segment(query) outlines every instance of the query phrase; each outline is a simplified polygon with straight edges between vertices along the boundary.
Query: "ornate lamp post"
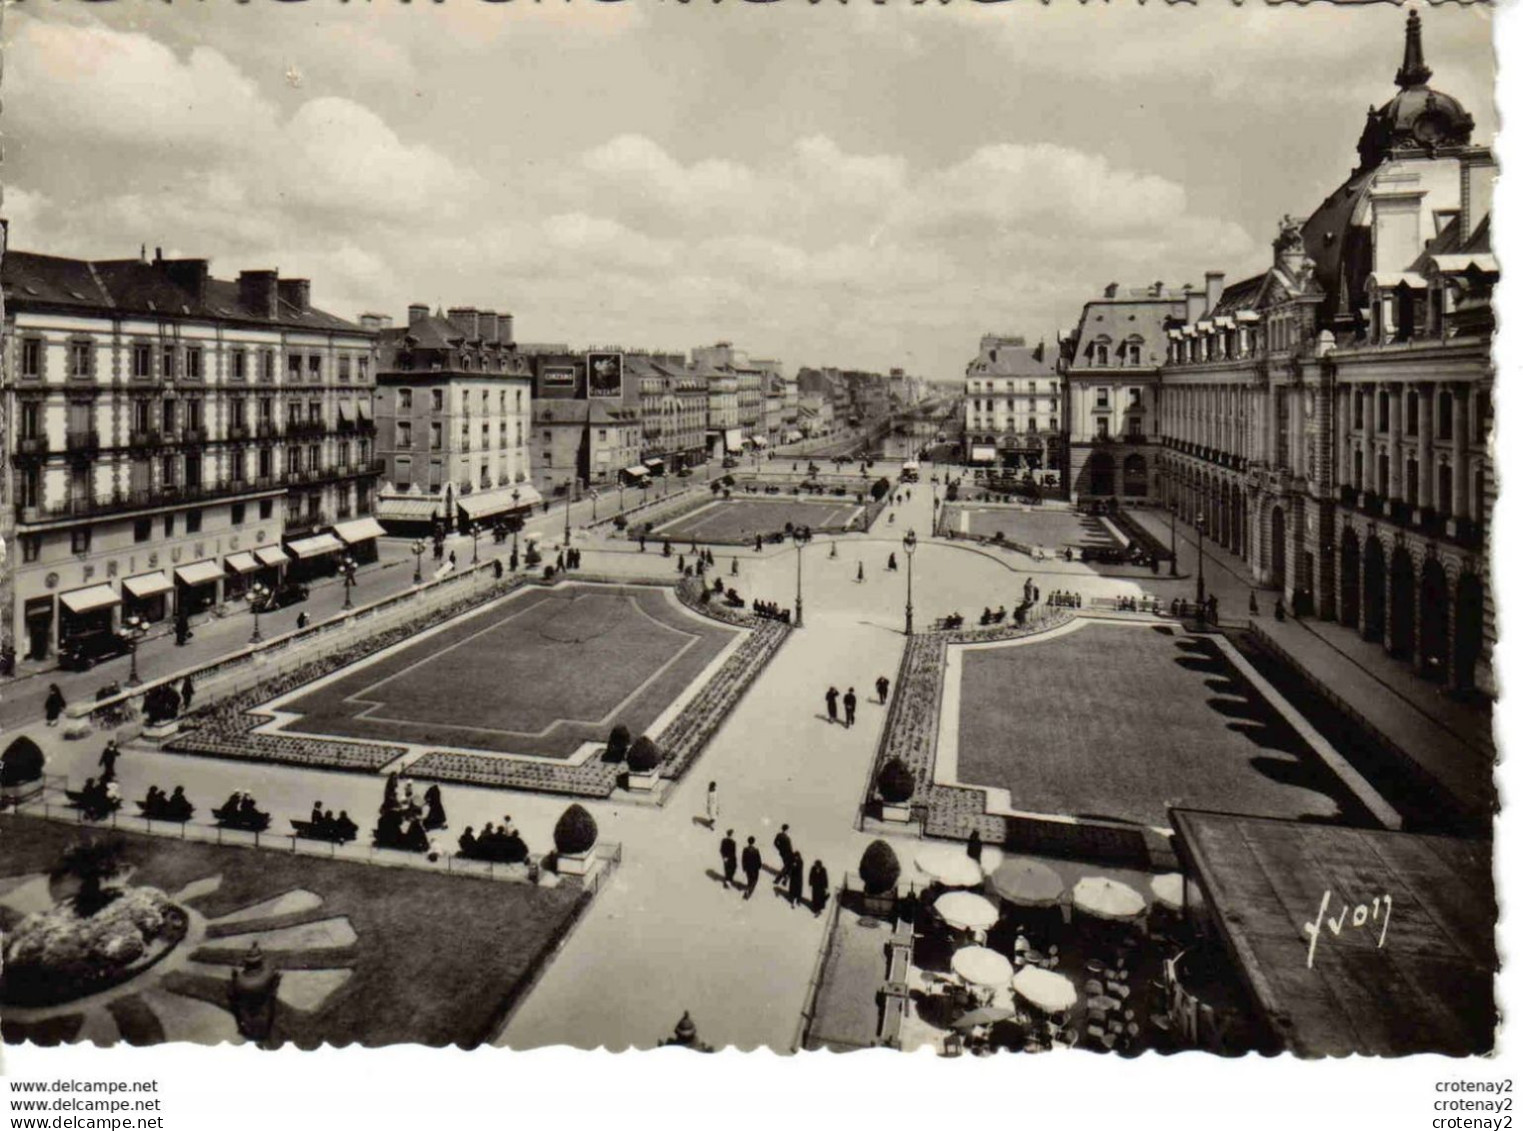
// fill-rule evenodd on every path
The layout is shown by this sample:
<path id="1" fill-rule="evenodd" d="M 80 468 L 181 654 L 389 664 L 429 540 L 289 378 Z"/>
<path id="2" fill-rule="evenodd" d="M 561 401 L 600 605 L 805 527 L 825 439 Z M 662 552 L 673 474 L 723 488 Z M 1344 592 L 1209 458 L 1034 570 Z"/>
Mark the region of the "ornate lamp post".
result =
<path id="1" fill-rule="evenodd" d="M 356 573 L 358 564 L 351 555 L 346 554 L 338 563 L 340 572 L 342 573 L 345 593 L 343 609 L 348 610 L 352 609 L 352 589 L 356 583 Z"/>
<path id="2" fill-rule="evenodd" d="M 261 582 L 255 582 L 246 595 L 254 617 L 254 628 L 250 640 L 250 644 L 259 644 L 262 640 L 259 618 L 262 607 L 271 594 L 271 590 Z"/>
<path id="3" fill-rule="evenodd" d="M 130 660 L 130 670 L 126 685 L 130 687 L 140 686 L 142 681 L 139 677 L 137 662 L 137 652 L 139 642 L 146 627 L 146 623 L 143 617 L 133 613 L 123 619 L 123 626 L 127 631 L 131 639 Z"/>
<path id="4" fill-rule="evenodd" d="M 906 637 L 912 636 L 913 632 L 913 556 L 917 546 L 917 538 L 912 528 L 905 536 L 903 540 L 903 547 L 906 555 L 907 567 L 906 631 Z"/>
<path id="5" fill-rule="evenodd" d="M 423 540 L 419 539 L 414 542 L 412 549 L 415 555 L 415 571 L 413 579 L 413 584 L 418 585 L 422 584 L 423 578 L 421 568 L 421 559 L 423 554 L 427 548 Z"/>
<path id="6" fill-rule="evenodd" d="M 473 522 L 470 527 L 470 532 L 473 542 L 473 553 L 472 564 L 475 565 L 479 563 L 479 538 L 481 530 L 481 526 L 480 522 Z"/>
<path id="7" fill-rule="evenodd" d="M 803 628 L 804 620 L 802 598 L 802 551 L 807 540 L 806 536 L 802 530 L 795 528 L 792 535 L 797 554 L 796 598 L 794 622 L 796 627 Z"/>

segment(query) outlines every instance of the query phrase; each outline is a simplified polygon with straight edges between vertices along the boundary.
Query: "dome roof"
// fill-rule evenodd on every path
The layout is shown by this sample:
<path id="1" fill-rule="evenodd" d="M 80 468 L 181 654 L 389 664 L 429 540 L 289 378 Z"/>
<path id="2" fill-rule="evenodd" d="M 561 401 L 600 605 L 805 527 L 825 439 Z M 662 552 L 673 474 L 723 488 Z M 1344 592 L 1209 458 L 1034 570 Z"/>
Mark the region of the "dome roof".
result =
<path id="1" fill-rule="evenodd" d="M 1373 166 L 1394 152 L 1405 151 L 1429 152 L 1441 147 L 1469 144 L 1474 122 L 1462 105 L 1452 96 L 1430 89 L 1427 84 L 1432 73 L 1423 60 L 1420 16 L 1414 11 L 1408 15 L 1404 60 L 1395 80 L 1402 90 L 1379 110 L 1371 108 L 1358 148 L 1362 169 Z"/>

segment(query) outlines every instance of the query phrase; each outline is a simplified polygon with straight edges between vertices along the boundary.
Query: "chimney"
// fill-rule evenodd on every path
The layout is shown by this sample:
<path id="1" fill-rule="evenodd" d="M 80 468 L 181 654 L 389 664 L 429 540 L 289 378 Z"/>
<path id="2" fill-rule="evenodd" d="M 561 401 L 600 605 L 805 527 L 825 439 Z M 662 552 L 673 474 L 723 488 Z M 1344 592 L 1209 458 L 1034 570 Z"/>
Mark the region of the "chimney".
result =
<path id="1" fill-rule="evenodd" d="M 390 315 L 366 312 L 360 315 L 360 323 L 365 330 L 376 331 L 388 329 L 392 327 L 392 319 Z"/>
<path id="2" fill-rule="evenodd" d="M 238 280 L 240 304 L 258 317 L 273 320 L 276 316 L 276 305 L 278 272 L 274 270 L 241 271 Z"/>
<path id="3" fill-rule="evenodd" d="M 1160 280 L 1153 283 L 1150 289 L 1150 295 L 1155 298 L 1162 297 L 1165 287 L 1164 282 Z"/>
<path id="4" fill-rule="evenodd" d="M 303 313 L 307 312 L 311 309 L 310 298 L 310 280 L 304 279 L 279 279 L 277 283 L 277 291 L 281 301 Z"/>
<path id="5" fill-rule="evenodd" d="M 513 316 L 510 312 L 497 315 L 499 341 L 504 345 L 510 345 L 514 344 L 513 327 Z"/>
<path id="6" fill-rule="evenodd" d="M 209 261 L 205 259 L 183 259 L 179 260 L 161 260 L 158 265 L 173 285 L 191 294 L 197 306 L 204 305 L 206 300 L 206 285 L 209 274 Z"/>
<path id="7" fill-rule="evenodd" d="M 467 340 L 477 340 L 480 336 L 478 328 L 478 313 L 474 307 L 449 308 L 447 318 Z"/>
<path id="8" fill-rule="evenodd" d="M 1108 284 L 1104 289 L 1104 297 L 1108 299 L 1114 299 L 1117 295 L 1119 288 L 1119 283 L 1113 282 Z"/>
<path id="9" fill-rule="evenodd" d="M 1205 313 L 1205 295 L 1191 284 L 1186 284 L 1184 288 L 1185 296 L 1185 319 L 1188 324 L 1193 324 L 1201 320 Z"/>
<path id="10" fill-rule="evenodd" d="M 419 303 L 414 303 L 409 305 L 408 310 L 408 326 L 414 326 L 426 319 L 429 315 L 429 309 L 427 304 Z"/>
<path id="11" fill-rule="evenodd" d="M 1207 313 L 1213 312 L 1220 301 L 1223 290 L 1224 278 L 1224 271 L 1208 271 L 1205 275 L 1206 286 L 1205 295 L 1205 309 Z"/>
<path id="12" fill-rule="evenodd" d="M 500 341 L 497 318 L 495 311 L 483 310 L 478 312 L 478 324 L 481 340 L 487 344 L 496 344 Z"/>
<path id="13" fill-rule="evenodd" d="M 1495 178 L 1495 160 L 1489 150 L 1473 150 L 1464 154 L 1461 159 L 1461 196 L 1460 239 L 1464 240 L 1470 238 L 1479 222 L 1491 213 Z"/>

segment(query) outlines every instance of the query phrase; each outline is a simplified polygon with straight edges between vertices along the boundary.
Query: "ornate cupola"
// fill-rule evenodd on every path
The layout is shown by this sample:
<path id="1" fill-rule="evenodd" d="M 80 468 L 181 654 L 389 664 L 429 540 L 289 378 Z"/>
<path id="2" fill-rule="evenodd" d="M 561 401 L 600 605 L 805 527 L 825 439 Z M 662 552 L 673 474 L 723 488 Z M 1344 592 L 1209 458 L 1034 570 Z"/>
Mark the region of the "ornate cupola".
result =
<path id="1" fill-rule="evenodd" d="M 1433 71 L 1424 62 L 1421 34 L 1421 19 L 1415 10 L 1408 15 L 1403 62 L 1394 79 L 1401 91 L 1381 109 L 1370 108 L 1365 128 L 1358 145 L 1361 169 L 1370 168 L 1396 152 L 1430 153 L 1442 147 L 1468 145 L 1474 125 L 1473 119 L 1455 98 L 1427 87 Z"/>

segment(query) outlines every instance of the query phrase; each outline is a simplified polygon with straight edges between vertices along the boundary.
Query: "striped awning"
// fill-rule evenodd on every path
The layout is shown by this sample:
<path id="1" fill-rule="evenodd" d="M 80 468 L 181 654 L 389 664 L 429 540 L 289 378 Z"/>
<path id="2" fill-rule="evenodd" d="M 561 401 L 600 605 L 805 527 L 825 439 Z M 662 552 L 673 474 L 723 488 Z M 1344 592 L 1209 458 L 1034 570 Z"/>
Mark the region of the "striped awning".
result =
<path id="1" fill-rule="evenodd" d="M 263 566 L 278 566 L 286 564 L 291 559 L 279 546 L 260 547 L 253 551 L 254 555 Z"/>
<path id="2" fill-rule="evenodd" d="M 243 574 L 255 571 L 261 567 L 252 552 L 239 552 L 227 556 L 224 560 L 224 568 L 239 574 Z"/>
<path id="3" fill-rule="evenodd" d="M 60 599 L 64 606 L 73 613 L 80 614 L 117 605 L 121 599 L 109 584 L 99 584 L 60 594 Z"/>
<path id="4" fill-rule="evenodd" d="M 220 579 L 224 572 L 215 559 L 208 559 L 175 569 L 175 577 L 179 582 L 188 586 L 197 586 L 212 583 Z"/>
<path id="5" fill-rule="evenodd" d="M 336 524 L 332 531 L 340 540 L 349 545 L 383 536 L 386 531 L 375 518 L 367 517 Z"/>
<path id="6" fill-rule="evenodd" d="M 164 571 L 155 571 L 124 579 L 123 587 L 133 598 L 146 599 L 173 590 L 173 584 Z"/>
<path id="7" fill-rule="evenodd" d="M 287 544 L 288 549 L 299 558 L 311 558 L 342 550 L 344 544 L 332 534 L 321 534 L 316 536 L 293 540 Z"/>

